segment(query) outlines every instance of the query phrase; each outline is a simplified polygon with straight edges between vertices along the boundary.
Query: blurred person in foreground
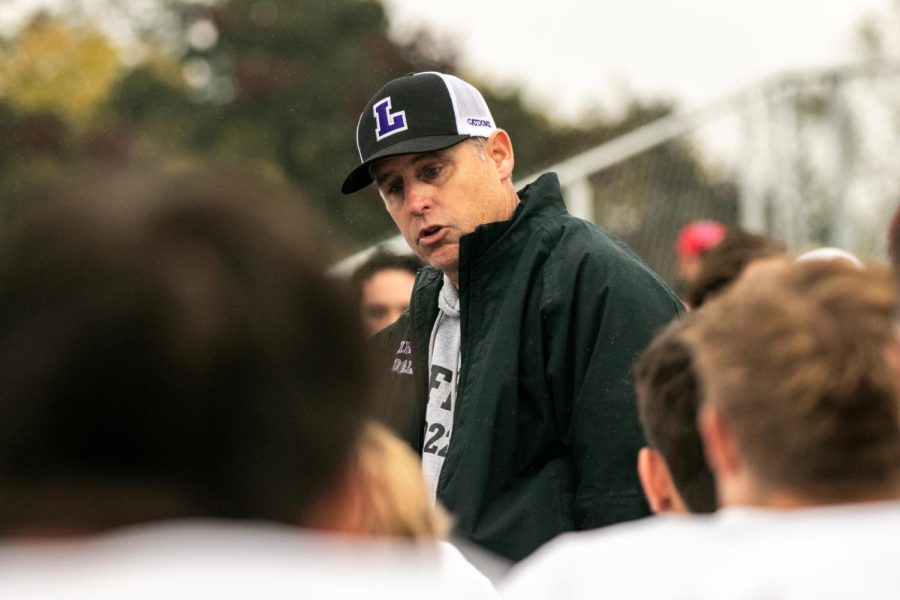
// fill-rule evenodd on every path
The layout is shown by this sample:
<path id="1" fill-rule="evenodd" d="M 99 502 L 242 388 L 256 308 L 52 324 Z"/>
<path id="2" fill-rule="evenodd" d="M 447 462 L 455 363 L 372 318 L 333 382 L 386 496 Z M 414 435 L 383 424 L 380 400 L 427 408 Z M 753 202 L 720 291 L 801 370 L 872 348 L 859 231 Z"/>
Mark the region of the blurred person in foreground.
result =
<path id="1" fill-rule="evenodd" d="M 716 511 L 717 501 L 714 479 L 704 453 L 697 422 L 700 398 L 695 365 L 690 347 L 679 339 L 679 335 L 693 317 L 689 315 L 683 319 L 672 323 L 643 352 L 636 363 L 635 378 L 640 422 L 648 444 L 640 450 L 638 461 L 638 471 L 643 489 L 654 513 L 707 513 Z"/>
<path id="2" fill-rule="evenodd" d="M 486 589 L 492 589 L 489 580 L 474 569 L 460 549 L 448 541 L 452 524 L 452 520 L 443 507 L 432 502 L 428 495 L 417 455 L 387 428 L 375 421 L 366 425 L 356 454 L 354 477 L 357 481 L 358 496 L 353 519 L 345 519 L 334 528 L 351 534 L 414 541 L 427 548 L 436 547 L 442 558 L 441 566 L 451 578 L 480 579 Z M 478 567 L 494 577 L 508 569 L 508 565 L 499 563 L 483 553 L 479 553 L 463 543 L 463 549 L 475 560 Z"/>
<path id="3" fill-rule="evenodd" d="M 640 420 L 648 445 L 639 452 L 638 471 L 643 489 L 654 512 L 714 512 L 717 507 L 715 483 L 704 454 L 697 423 L 700 398 L 692 350 L 678 338 L 691 316 L 669 325 L 642 354 L 636 364 L 636 386 Z M 713 222 L 706 224 L 704 236 L 686 227 L 683 246 L 690 246 L 691 234 L 710 242 L 697 257 L 694 286 L 689 291 L 688 300 L 695 309 L 721 294 L 755 264 L 778 265 L 788 261 L 784 246 L 772 238 L 735 228 L 723 230 L 718 234 Z M 810 260 L 827 254 L 814 253 Z"/>
<path id="4" fill-rule="evenodd" d="M 402 312 L 408 308 L 416 274 L 424 264 L 413 254 L 402 255 L 394 254 L 378 248 L 371 256 L 354 271 L 351 277 L 351 284 L 365 330 L 368 335 L 373 335 L 395 322 Z"/>
<path id="5" fill-rule="evenodd" d="M 893 324 L 898 299 L 887 272 L 859 269 L 833 261 L 793 264 L 770 268 L 740 281 L 722 297 L 697 312 L 679 337 L 695 354 L 702 397 L 699 427 L 723 509 L 710 516 L 673 515 L 606 530 L 562 537 L 519 566 L 506 583 L 503 595 L 511 599 L 544 598 L 897 598 L 900 594 L 900 573 L 895 566 L 900 547 L 900 421 L 897 370 L 900 349 Z"/>
<path id="6" fill-rule="evenodd" d="M 633 466 L 643 441 L 637 421 L 631 374 L 633 360 L 657 331 L 679 313 L 682 305 L 666 284 L 625 245 L 606 232 L 567 213 L 556 175 L 549 172 L 518 192 L 513 186 L 514 153 L 510 136 L 496 124 L 479 90 L 455 76 L 427 71 L 392 80 L 375 93 L 361 113 L 356 135 L 361 164 L 346 177 L 341 191 L 352 194 L 374 183 L 388 211 L 412 250 L 430 266 L 419 272 L 409 311 L 375 340 L 383 356 L 380 367 L 392 376 L 387 397 L 395 409 L 387 419 L 420 454 L 431 497 L 442 502 L 454 516 L 458 533 L 509 559 L 519 560 L 560 532 L 598 527 L 650 514 Z"/>
<path id="7" fill-rule="evenodd" d="M 355 515 L 354 451 L 372 407 L 373 371 L 348 294 L 323 273 L 328 258 L 307 211 L 225 171 L 176 176 L 131 170 L 63 178 L 29 214 L 6 231 L 0 243 L 0 472 L 0 596 L 7 598 L 296 597 L 363 598 L 481 597 L 485 587 L 445 576 L 438 552 L 330 535 Z"/>

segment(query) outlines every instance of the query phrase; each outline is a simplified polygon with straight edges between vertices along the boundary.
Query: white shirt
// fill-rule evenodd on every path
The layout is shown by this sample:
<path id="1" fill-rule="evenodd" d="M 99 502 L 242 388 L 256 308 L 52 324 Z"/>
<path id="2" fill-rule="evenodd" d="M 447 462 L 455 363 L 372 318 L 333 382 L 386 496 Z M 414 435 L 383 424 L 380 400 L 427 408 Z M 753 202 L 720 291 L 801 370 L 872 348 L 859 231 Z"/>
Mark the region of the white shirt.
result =
<path id="1" fill-rule="evenodd" d="M 429 350 L 429 373 L 428 377 L 429 397 L 426 407 L 425 424 L 422 452 L 422 468 L 427 490 L 432 503 L 436 503 L 438 482 L 450 444 L 456 406 L 460 361 L 461 335 L 460 302 L 458 292 L 445 274 L 444 283 L 438 299 L 439 312 L 433 327 Z"/>
<path id="2" fill-rule="evenodd" d="M 727 508 L 712 516 L 663 515 L 604 529 L 561 536 L 515 567 L 499 587 L 506 600 L 555 599 L 563 600 L 612 598 L 621 599 L 836 600 L 900 598 L 900 501 L 786 510 Z"/>
<path id="3" fill-rule="evenodd" d="M 489 581 L 456 553 L 436 544 L 432 551 L 396 542 L 322 535 L 291 527 L 261 523 L 241 524 L 213 521 L 186 521 L 126 528 L 111 533 L 63 541 L 27 542 L 6 539 L 0 545 L 0 598 L 21 600 L 74 599 L 95 600 L 192 599 L 304 599 L 353 600 L 495 598 L 495 593 Z"/>

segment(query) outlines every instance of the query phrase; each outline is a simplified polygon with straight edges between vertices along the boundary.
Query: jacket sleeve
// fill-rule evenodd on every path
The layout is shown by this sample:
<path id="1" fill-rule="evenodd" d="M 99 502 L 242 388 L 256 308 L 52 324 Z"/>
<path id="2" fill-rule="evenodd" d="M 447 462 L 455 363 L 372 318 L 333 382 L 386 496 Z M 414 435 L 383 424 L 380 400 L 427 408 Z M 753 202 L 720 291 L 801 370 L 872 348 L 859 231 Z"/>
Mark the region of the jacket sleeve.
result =
<path id="1" fill-rule="evenodd" d="M 588 253 L 558 261 L 556 268 L 547 269 L 544 283 L 545 297 L 543 306 L 547 349 L 547 375 L 561 436 L 571 455 L 575 472 L 574 515 L 576 529 L 587 529 L 646 516 L 649 512 L 637 476 L 637 455 L 644 440 L 638 423 L 633 380 L 633 362 L 658 331 L 682 311 L 681 303 L 660 279 L 630 253 L 612 251 L 607 253 Z"/>

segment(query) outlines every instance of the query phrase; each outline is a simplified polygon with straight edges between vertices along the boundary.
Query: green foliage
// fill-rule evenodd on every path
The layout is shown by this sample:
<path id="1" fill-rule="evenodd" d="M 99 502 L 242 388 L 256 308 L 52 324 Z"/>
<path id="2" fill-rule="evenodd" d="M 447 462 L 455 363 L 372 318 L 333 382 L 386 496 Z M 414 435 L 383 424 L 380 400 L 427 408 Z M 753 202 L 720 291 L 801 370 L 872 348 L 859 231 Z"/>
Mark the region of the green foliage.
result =
<path id="1" fill-rule="evenodd" d="M 455 72 L 455 47 L 424 32 L 402 47 L 389 39 L 387 17 L 381 4 L 374 0 L 225 0 L 214 2 L 167 0 L 155 3 L 155 12 L 148 14 L 137 0 L 110 0 L 90 3 L 73 0 L 72 9 L 51 24 L 56 37 L 49 36 L 34 60 L 40 62 L 68 52 L 83 23 L 114 19 L 118 27 L 129 25 L 132 37 L 123 54 L 142 57 L 129 67 L 120 62 L 111 76 L 102 51 L 95 32 L 92 36 L 94 61 L 70 62 L 68 77 L 94 79 L 90 110 L 75 111 L 63 108 L 69 94 L 60 86 L 58 103 L 28 104 L 11 100 L 25 91 L 22 83 L 11 82 L 0 104 L 0 133 L 6 133 L 0 146 L 0 194 L 7 195 L 28 181 L 42 178 L 54 164 L 87 159 L 128 160 L 136 157 L 175 164 L 208 159 L 242 166 L 296 189 L 327 217 L 334 240 L 348 252 L 393 234 L 395 230 L 376 194 L 370 190 L 346 198 L 338 190 L 343 177 L 357 162 L 354 133 L 360 110 L 374 91 L 390 78 L 425 68 Z M 518 93 L 495 95 L 481 82 L 473 81 L 483 89 L 497 121 L 512 134 L 517 154 L 517 175 L 525 175 L 665 114 L 670 107 L 635 105 L 626 120 L 580 128 L 558 125 L 525 107 Z M 617 203 L 646 213 L 630 182 L 654 172 L 653 189 L 675 194 L 691 186 L 710 187 L 699 164 L 685 147 L 673 144 L 643 155 L 639 162 L 597 177 L 603 195 L 617 194 Z M 25 44 L 34 27 L 24 29 L 11 47 Z M 666 166 L 648 170 L 647 164 Z"/>
<path id="2" fill-rule="evenodd" d="M 39 17 L 30 23 L 19 35 L 18 43 L 0 54 L 0 97 L 16 109 L 25 113 L 51 112 L 71 123 L 77 123 L 90 118 L 114 85 L 118 72 L 118 57 L 116 51 L 103 35 L 92 31 L 78 31 L 45 17 Z"/>

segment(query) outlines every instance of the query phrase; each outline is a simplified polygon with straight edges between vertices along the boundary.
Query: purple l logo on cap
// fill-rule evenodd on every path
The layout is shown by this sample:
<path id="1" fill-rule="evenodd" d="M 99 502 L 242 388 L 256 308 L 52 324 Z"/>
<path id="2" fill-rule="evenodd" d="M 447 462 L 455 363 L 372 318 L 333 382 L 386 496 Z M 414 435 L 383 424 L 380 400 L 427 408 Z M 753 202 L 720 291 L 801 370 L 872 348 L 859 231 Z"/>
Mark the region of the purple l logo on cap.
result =
<path id="1" fill-rule="evenodd" d="M 408 127 L 405 115 L 405 111 L 400 111 L 393 113 L 390 112 L 391 106 L 391 98 L 387 97 L 373 105 L 373 111 L 377 122 L 376 133 L 376 141 L 379 141 L 386 137 L 398 132 L 406 130 Z"/>

